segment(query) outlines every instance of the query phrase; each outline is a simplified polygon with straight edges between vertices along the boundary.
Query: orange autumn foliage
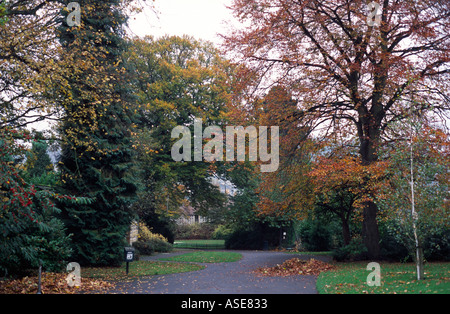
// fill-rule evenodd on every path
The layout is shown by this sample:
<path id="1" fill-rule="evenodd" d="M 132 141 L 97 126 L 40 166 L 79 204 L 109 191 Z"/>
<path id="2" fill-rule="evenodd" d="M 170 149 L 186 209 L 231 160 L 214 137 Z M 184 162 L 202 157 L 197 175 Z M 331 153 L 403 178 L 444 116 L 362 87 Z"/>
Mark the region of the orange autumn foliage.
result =
<path id="1" fill-rule="evenodd" d="M 329 201 L 329 192 L 340 189 L 347 189 L 353 196 L 355 200 L 354 208 L 362 208 L 363 204 L 368 201 L 376 201 L 375 197 L 379 198 L 384 196 L 380 193 L 387 182 L 384 179 L 386 174 L 386 170 L 388 163 L 385 161 L 379 161 L 370 165 L 364 165 L 356 158 L 350 156 L 346 156 L 338 159 L 319 157 L 314 163 L 311 170 L 308 174 L 312 181 L 314 193 L 323 195 L 325 202 Z"/>

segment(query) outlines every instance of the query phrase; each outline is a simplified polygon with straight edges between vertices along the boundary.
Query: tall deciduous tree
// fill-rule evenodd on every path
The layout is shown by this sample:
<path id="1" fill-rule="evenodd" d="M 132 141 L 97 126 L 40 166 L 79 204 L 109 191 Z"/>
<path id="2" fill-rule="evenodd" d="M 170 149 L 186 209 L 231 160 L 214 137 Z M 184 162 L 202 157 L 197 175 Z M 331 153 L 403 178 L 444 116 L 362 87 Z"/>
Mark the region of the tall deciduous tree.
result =
<path id="1" fill-rule="evenodd" d="M 229 94 L 227 83 L 230 67 L 228 63 L 210 43 L 196 40 L 190 37 L 167 36 L 159 39 L 148 38 L 132 40 L 130 50 L 125 54 L 134 74 L 133 89 L 137 98 L 137 105 L 135 109 L 141 118 L 138 124 L 140 130 L 136 132 L 136 148 L 140 153 L 146 185 L 146 199 L 153 199 L 152 205 L 156 208 L 156 212 L 178 211 L 183 201 L 187 199 L 194 208 L 205 214 L 212 208 L 221 206 L 224 200 L 218 189 L 210 183 L 210 179 L 216 172 L 217 165 L 209 162 L 191 161 L 176 162 L 171 155 L 172 146 L 175 141 L 171 137 L 172 130 L 178 126 L 188 126 L 194 137 L 194 118 L 202 119 L 204 128 L 210 125 L 223 126 L 225 121 L 225 112 Z"/>
<path id="2" fill-rule="evenodd" d="M 280 146 L 279 150 L 280 154 L 280 166 L 279 171 L 270 173 L 262 173 L 261 176 L 259 209 L 264 213 L 289 217 L 303 218 L 307 216 L 307 212 L 311 209 L 313 200 L 312 186 L 307 174 L 310 170 L 311 160 L 315 145 L 308 137 L 308 128 L 300 124 L 294 124 L 295 119 L 286 119 L 286 116 L 292 116 L 300 112 L 296 102 L 288 91 L 281 86 L 274 86 L 257 106 L 261 106 L 256 111 L 258 114 L 258 124 L 266 126 L 280 126 Z"/>
<path id="3" fill-rule="evenodd" d="M 61 4 L 54 0 L 44 1 L 30 0 L 24 1 L 18 0 L 0 1 L 0 129 L 9 126 L 19 127 L 54 116 L 58 109 L 49 99 L 46 87 L 63 71 L 64 66 L 60 66 L 58 58 L 61 48 L 57 41 L 57 35 L 55 31 L 58 20 Z"/>
<path id="4" fill-rule="evenodd" d="M 287 0 L 235 0 L 231 7 L 236 17 L 248 26 L 225 38 L 226 47 L 245 62 L 251 70 L 245 73 L 257 73 L 260 78 L 255 85 L 260 88 L 267 82 L 280 81 L 290 87 L 303 110 L 293 116 L 299 121 L 317 127 L 327 126 L 325 131 L 332 132 L 346 126 L 349 132 L 359 137 L 359 152 L 362 165 L 370 165 L 377 162 L 384 135 L 391 121 L 403 119 L 411 111 L 404 109 L 411 107 L 414 113 L 431 107 L 435 114 L 442 114 L 449 109 L 450 39 L 450 1 L 398 1 L 386 0 L 380 1 L 378 11 L 370 11 L 366 1 L 358 0 L 303 0 L 299 1 Z M 377 223 L 378 206 L 371 200 L 364 203 L 363 237 L 371 258 L 379 255 L 379 235 Z"/>

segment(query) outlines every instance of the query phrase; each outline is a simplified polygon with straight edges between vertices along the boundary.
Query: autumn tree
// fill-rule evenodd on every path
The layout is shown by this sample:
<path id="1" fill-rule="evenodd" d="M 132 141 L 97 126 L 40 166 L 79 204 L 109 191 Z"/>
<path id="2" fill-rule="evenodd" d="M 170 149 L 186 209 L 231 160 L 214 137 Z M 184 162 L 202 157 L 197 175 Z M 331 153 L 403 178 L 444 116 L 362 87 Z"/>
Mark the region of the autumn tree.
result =
<path id="1" fill-rule="evenodd" d="M 387 162 L 382 162 L 374 163 L 368 166 L 363 165 L 359 162 L 359 158 L 348 149 L 340 152 L 334 151 L 329 146 L 324 149 L 329 151 L 325 156 L 318 156 L 312 165 L 311 170 L 307 175 L 310 179 L 313 187 L 313 194 L 315 198 L 315 205 L 330 213 L 334 214 L 341 222 L 344 245 L 349 244 L 351 239 L 350 221 L 357 216 L 362 217 L 361 213 L 364 207 L 367 202 L 375 202 L 384 197 L 386 173 Z"/>
<path id="2" fill-rule="evenodd" d="M 38 141 L 43 139 L 23 129 L 32 123 L 55 117 L 58 108 L 47 88 L 53 80 L 59 78 L 65 69 L 59 58 L 61 52 L 56 31 L 62 5 L 59 1 L 12 0 L 0 2 L 0 169 L 0 227 L 1 231 L 0 244 L 0 269 L 11 275 L 22 274 L 31 268 L 35 269 L 41 264 L 48 270 L 59 271 L 71 254 L 70 237 L 66 232 L 65 227 L 59 218 L 60 210 L 55 206 L 56 202 L 77 204 L 79 202 L 88 204 L 88 199 L 78 199 L 71 196 L 62 195 L 33 185 L 27 173 L 23 171 L 23 162 L 28 147 L 34 145 L 36 154 L 28 155 L 28 169 L 42 167 L 39 171 L 44 170 L 49 161 L 44 152 L 45 148 L 37 152 L 39 146 L 43 148 Z M 38 155 L 42 157 L 42 163 L 32 157 Z"/>
<path id="3" fill-rule="evenodd" d="M 262 178 L 254 162 L 246 161 L 244 162 L 231 162 L 226 164 L 227 172 L 227 177 L 235 186 L 237 190 L 235 194 L 230 197 L 230 201 L 227 210 L 224 214 L 225 223 L 231 232 L 227 237 L 225 244 L 228 249 L 263 249 L 266 244 L 272 247 L 280 245 L 282 237 L 281 230 L 289 230 L 292 225 L 289 215 L 285 215 L 269 211 L 261 211 L 261 190 Z"/>
<path id="4" fill-rule="evenodd" d="M 449 135 L 444 132 L 442 127 L 438 124 L 431 123 L 422 116 L 399 122 L 398 132 L 402 135 L 395 143 L 388 146 L 384 149 L 383 154 L 389 154 L 390 158 L 387 170 L 389 175 L 386 196 L 381 202 L 382 210 L 388 212 L 392 220 L 389 226 L 389 230 L 399 242 L 405 245 L 409 250 L 410 255 L 416 259 L 417 265 L 421 268 L 424 254 L 426 259 L 435 258 L 447 258 L 449 250 L 449 213 L 446 204 L 449 188 L 449 176 L 448 167 L 450 163 L 449 155 L 450 149 Z M 423 270 L 419 270 L 418 279 L 423 279 Z"/>
<path id="5" fill-rule="evenodd" d="M 448 108 L 449 100 L 448 90 L 449 74 L 449 51 L 450 3 L 446 1 L 380 1 L 377 11 L 370 11 L 366 1 L 333 0 L 327 1 L 307 0 L 303 1 L 281 0 L 274 1 L 262 0 L 235 0 L 231 7 L 236 17 L 247 26 L 224 38 L 226 49 L 251 70 L 244 73 L 258 74 L 259 80 L 255 80 L 254 88 L 260 90 L 276 81 L 289 87 L 302 110 L 294 115 L 296 123 L 309 124 L 322 136 L 343 128 L 350 134 L 358 137 L 360 162 L 364 166 L 369 166 L 379 161 L 379 152 L 392 121 L 402 120 L 410 113 L 430 109 L 436 114 L 443 115 Z M 377 219 L 378 208 L 374 201 L 366 200 L 363 209 L 363 238 L 371 257 L 378 257 L 380 252 Z"/>
<path id="6" fill-rule="evenodd" d="M 252 99 L 240 93 L 233 94 L 234 101 L 229 103 L 227 114 L 229 124 L 247 127 L 266 127 L 279 126 L 280 130 L 279 135 L 279 170 L 275 172 L 261 173 L 256 165 L 264 163 L 260 160 L 256 163 L 249 160 L 250 137 L 246 138 L 246 161 L 228 162 L 226 166 L 226 177 L 235 184 L 238 190 L 237 194 L 232 197 L 226 221 L 234 232 L 228 243 L 229 247 L 244 248 L 261 248 L 263 240 L 269 241 L 270 246 L 281 245 L 281 235 L 282 230 L 289 231 L 292 227 L 292 221 L 306 216 L 306 209 L 310 203 L 308 199 L 309 193 L 297 193 L 301 188 L 305 188 L 308 184 L 305 176 L 306 170 L 305 162 L 307 158 L 306 150 L 296 149 L 300 146 L 308 145 L 306 139 L 307 133 L 302 126 L 291 127 L 290 121 L 284 121 L 284 125 L 279 123 L 284 114 L 298 112 L 297 103 L 292 98 L 287 89 L 282 86 L 273 86 L 265 96 Z M 233 88 L 245 83 L 240 81 L 241 77 L 234 76 L 231 84 Z M 267 136 L 260 132 L 259 136 Z M 267 145 L 271 147 L 270 139 Z M 251 240 L 244 240 L 247 236 Z M 243 67 L 239 70 L 247 70 Z M 256 139 L 260 144 L 260 138 Z"/>
<path id="7" fill-rule="evenodd" d="M 174 161 L 171 152 L 175 140 L 171 138 L 171 131 L 178 126 L 188 126 L 194 135 L 194 118 L 202 119 L 204 128 L 210 125 L 224 126 L 226 106 L 229 92 L 227 85 L 229 66 L 210 42 L 199 41 L 187 36 L 168 36 L 158 39 L 149 36 L 142 39 L 133 39 L 129 50 L 125 55 L 134 75 L 132 88 L 137 100 L 135 109 L 140 118 L 137 124 L 138 129 L 134 134 L 135 141 L 134 146 L 139 153 L 139 159 L 143 171 L 144 181 L 146 186 L 142 196 L 147 202 L 147 210 L 174 217 L 179 213 L 179 209 L 183 202 L 188 201 L 199 213 L 206 215 L 211 208 L 223 206 L 224 198 L 216 187 L 211 184 L 210 179 L 216 172 L 217 164 L 200 161 Z"/>
<path id="8" fill-rule="evenodd" d="M 294 118 L 285 118 L 292 117 L 300 112 L 297 103 L 287 89 L 282 86 L 275 86 L 255 105 L 256 119 L 255 123 L 266 126 L 280 126 L 279 142 L 280 166 L 278 171 L 270 173 L 261 173 L 261 183 L 258 189 L 260 200 L 258 207 L 262 213 L 300 219 L 306 217 L 312 207 L 313 199 L 312 186 L 307 174 L 310 170 L 312 157 L 317 147 L 308 136 L 309 132 L 308 127 L 300 124 L 294 125 Z"/>
<path id="9" fill-rule="evenodd" d="M 57 1 L 39 1 L 31 0 L 25 1 L 14 0 L 0 2 L 0 129 L 7 126 L 22 127 L 46 119 L 55 118 L 58 110 L 54 103 L 48 99 L 49 94 L 46 87 L 64 71 L 64 66 L 59 64 L 58 56 L 61 52 L 58 44 L 56 31 L 59 15 L 62 5 Z"/>
<path id="10" fill-rule="evenodd" d="M 62 212 L 55 205 L 57 201 L 75 204 L 88 200 L 78 200 L 69 196 L 59 195 L 47 190 L 40 189 L 24 180 L 21 176 L 21 163 L 16 159 L 25 155 L 26 151 L 25 143 L 29 143 L 32 139 L 30 133 L 26 131 L 18 131 L 8 127 L 0 128 L 0 270 L 3 275 L 24 275 L 31 269 L 37 269 L 41 264 L 47 271 L 60 271 L 71 254 L 70 237 L 62 221 L 56 217 Z"/>

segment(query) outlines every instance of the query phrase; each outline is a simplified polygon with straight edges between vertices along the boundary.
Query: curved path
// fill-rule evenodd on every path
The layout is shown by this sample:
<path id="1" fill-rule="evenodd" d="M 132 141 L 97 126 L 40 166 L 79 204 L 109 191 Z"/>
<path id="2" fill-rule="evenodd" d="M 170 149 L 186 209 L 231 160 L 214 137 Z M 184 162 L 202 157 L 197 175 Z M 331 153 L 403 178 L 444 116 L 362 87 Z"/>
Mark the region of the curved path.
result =
<path id="1" fill-rule="evenodd" d="M 235 251 L 242 254 L 243 258 L 236 262 L 208 264 L 204 263 L 205 269 L 193 272 L 143 277 L 136 281 L 118 283 L 116 289 L 109 293 L 168 294 L 312 294 L 317 293 L 315 287 L 317 276 L 313 276 L 267 277 L 256 276 L 253 272 L 256 268 L 266 266 L 274 266 L 282 263 L 286 260 L 296 257 L 307 260 L 313 257 L 319 260 L 330 261 L 328 256 L 317 256 L 297 255 L 280 252 L 260 251 Z M 148 260 L 152 260 L 184 253 L 183 251 L 178 253 L 161 254 L 142 258 Z"/>

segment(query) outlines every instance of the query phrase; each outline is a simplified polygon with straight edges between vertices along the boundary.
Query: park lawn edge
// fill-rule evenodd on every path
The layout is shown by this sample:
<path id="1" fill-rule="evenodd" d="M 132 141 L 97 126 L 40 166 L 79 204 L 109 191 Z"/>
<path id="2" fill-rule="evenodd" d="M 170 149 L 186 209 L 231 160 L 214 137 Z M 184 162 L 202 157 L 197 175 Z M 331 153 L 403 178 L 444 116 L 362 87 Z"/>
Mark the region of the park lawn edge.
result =
<path id="1" fill-rule="evenodd" d="M 139 277 L 171 274 L 197 271 L 206 268 L 202 265 L 191 263 L 170 262 L 158 261 L 135 261 L 129 263 L 129 274 L 126 276 L 125 263 L 120 267 L 88 267 L 82 270 L 82 275 L 88 278 L 101 279 L 111 281 L 124 281 L 133 280 Z"/>
<path id="2" fill-rule="evenodd" d="M 179 255 L 165 258 L 161 258 L 158 260 L 165 261 L 181 262 L 194 263 L 215 263 L 230 262 L 234 262 L 238 261 L 242 259 L 242 254 L 235 252 L 213 251 L 195 251 L 193 252 L 186 253 Z"/>
<path id="3" fill-rule="evenodd" d="M 434 263 L 426 263 L 425 268 L 425 279 L 421 281 L 416 280 L 415 263 L 395 263 L 379 262 L 381 270 L 381 286 L 377 287 L 370 287 L 367 283 L 367 278 L 372 272 L 366 269 L 368 262 L 353 262 L 349 263 L 334 263 L 338 269 L 321 273 L 318 277 L 316 284 L 316 288 L 319 294 L 450 294 L 450 262 Z"/>

